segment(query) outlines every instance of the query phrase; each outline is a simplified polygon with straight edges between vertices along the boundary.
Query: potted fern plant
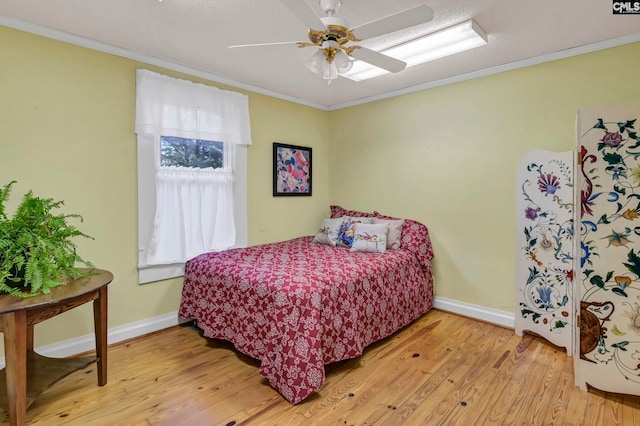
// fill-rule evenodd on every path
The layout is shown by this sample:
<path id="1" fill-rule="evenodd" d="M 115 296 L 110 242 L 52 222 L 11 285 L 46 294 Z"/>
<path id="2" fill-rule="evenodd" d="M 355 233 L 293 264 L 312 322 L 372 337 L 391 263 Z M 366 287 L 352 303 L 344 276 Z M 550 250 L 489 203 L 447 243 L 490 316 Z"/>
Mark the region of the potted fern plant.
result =
<path id="1" fill-rule="evenodd" d="M 5 204 L 9 197 L 12 185 L 17 182 L 13 181 L 0 189 L 0 292 L 16 296 L 25 297 L 49 293 L 52 288 L 91 274 L 91 270 L 77 268 L 78 263 L 92 269 L 91 263 L 81 258 L 76 252 L 76 246 L 71 239 L 75 237 L 91 238 L 69 223 L 69 219 L 78 219 L 82 222 L 82 216 L 75 214 L 63 214 L 55 212 L 65 203 L 48 198 L 35 197 L 31 191 L 25 194 L 11 219 L 7 214 Z"/>

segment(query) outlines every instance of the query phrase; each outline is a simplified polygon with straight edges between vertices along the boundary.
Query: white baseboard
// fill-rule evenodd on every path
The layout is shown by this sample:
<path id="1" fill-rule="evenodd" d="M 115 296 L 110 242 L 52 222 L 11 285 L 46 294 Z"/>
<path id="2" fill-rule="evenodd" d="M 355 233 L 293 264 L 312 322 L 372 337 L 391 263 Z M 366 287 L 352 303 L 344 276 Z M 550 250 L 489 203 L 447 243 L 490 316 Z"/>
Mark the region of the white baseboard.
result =
<path id="1" fill-rule="evenodd" d="M 177 311 L 170 313 L 124 325 L 109 329 L 107 339 L 109 345 L 164 329 L 186 321 L 178 317 Z M 50 357 L 66 357 L 89 351 L 95 350 L 95 342 L 94 333 L 56 343 L 35 348 L 39 354 Z M 0 368 L 4 368 L 5 364 L 5 359 L 3 356 L 0 360 Z"/>
<path id="2" fill-rule="evenodd" d="M 515 317 L 513 313 L 493 309 L 440 297 L 434 297 L 434 308 L 480 320 L 491 323 L 510 328 L 514 328 L 515 322 Z"/>
<path id="3" fill-rule="evenodd" d="M 465 316 L 510 328 L 514 328 L 514 314 L 502 311 L 440 297 L 434 297 L 434 308 Z M 116 343 L 164 329 L 178 324 L 187 320 L 179 319 L 177 311 L 124 325 L 108 329 L 108 344 Z M 42 355 L 52 357 L 66 357 L 89 351 L 95 350 L 95 341 L 93 333 L 83 336 L 36 348 L 37 352 Z M 3 356 L 0 360 L 0 368 L 4 368 L 5 360 Z"/>

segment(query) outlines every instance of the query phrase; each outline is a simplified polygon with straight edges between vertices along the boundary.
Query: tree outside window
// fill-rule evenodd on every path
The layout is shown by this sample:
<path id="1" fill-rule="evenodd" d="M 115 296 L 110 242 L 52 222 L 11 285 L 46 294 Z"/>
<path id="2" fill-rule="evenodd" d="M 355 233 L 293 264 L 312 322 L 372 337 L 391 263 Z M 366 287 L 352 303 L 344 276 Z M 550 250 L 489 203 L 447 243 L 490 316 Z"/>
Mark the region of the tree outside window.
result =
<path id="1" fill-rule="evenodd" d="M 161 167 L 170 167 L 207 168 L 219 169 L 223 168 L 224 152 L 224 146 L 223 142 L 201 140 L 197 139 L 189 139 L 177 137 L 162 136 L 160 139 L 161 157 Z"/>

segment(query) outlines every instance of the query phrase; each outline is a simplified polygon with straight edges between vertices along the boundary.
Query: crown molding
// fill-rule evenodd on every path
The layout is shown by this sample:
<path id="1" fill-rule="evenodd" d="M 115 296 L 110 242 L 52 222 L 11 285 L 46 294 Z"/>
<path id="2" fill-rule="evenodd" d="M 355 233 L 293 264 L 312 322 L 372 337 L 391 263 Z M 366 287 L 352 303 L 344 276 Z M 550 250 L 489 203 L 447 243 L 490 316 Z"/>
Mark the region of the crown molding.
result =
<path id="1" fill-rule="evenodd" d="M 477 71 L 435 81 L 381 94 L 352 101 L 328 106 L 328 110 L 335 110 L 403 95 L 435 88 L 500 73 L 558 60 L 615 47 L 640 41 L 640 32 L 633 34 L 560 51 L 493 67 Z"/>
<path id="2" fill-rule="evenodd" d="M 352 101 L 330 105 L 325 105 L 286 95 L 193 68 L 92 40 L 90 39 L 45 27 L 0 14 L 0 25 L 114 55 L 206 79 L 215 82 L 223 84 L 326 111 L 332 111 L 435 88 L 526 67 L 615 47 L 640 41 L 640 32 L 616 38 L 581 46 L 481 70 L 389 92 L 383 94 L 362 98 Z"/>
<path id="3" fill-rule="evenodd" d="M 125 58 L 202 78 L 218 83 L 292 102 L 323 110 L 328 110 L 328 106 L 275 92 L 194 68 L 142 54 L 72 34 L 38 25 L 0 14 L 0 25 L 79 46 Z"/>

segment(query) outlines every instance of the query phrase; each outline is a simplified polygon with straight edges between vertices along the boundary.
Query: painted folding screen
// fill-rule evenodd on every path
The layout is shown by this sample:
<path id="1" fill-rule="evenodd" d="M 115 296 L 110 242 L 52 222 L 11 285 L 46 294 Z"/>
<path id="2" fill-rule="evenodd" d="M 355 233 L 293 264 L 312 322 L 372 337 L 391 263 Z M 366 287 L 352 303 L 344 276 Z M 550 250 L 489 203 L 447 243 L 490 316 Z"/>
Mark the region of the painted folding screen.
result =
<path id="1" fill-rule="evenodd" d="M 525 331 L 534 332 L 558 346 L 566 348 L 569 355 L 573 353 L 574 330 L 575 326 L 572 298 L 573 258 L 573 161 L 574 153 L 570 151 L 561 153 L 539 150 L 527 153 L 520 161 L 517 172 L 517 193 L 516 212 L 517 238 L 515 331 L 519 336 Z"/>
<path id="2" fill-rule="evenodd" d="M 580 328 L 575 366 L 577 385 L 586 390 L 586 384 L 605 391 L 640 395 L 640 140 L 637 120 L 640 115 L 640 105 L 593 107 L 578 112 L 578 161 L 576 178 L 580 207 L 576 209 L 580 215 L 580 239 L 576 238 L 576 300 L 579 300 Z"/>

